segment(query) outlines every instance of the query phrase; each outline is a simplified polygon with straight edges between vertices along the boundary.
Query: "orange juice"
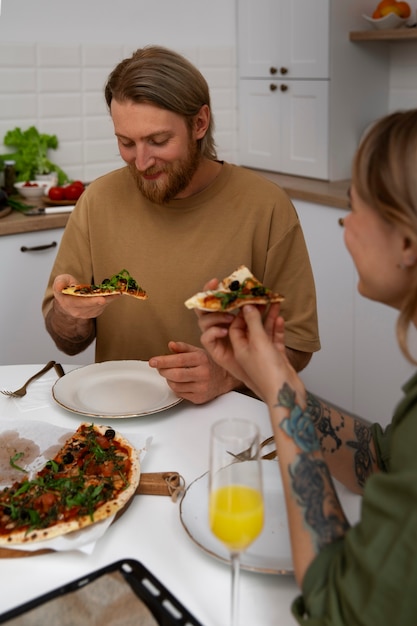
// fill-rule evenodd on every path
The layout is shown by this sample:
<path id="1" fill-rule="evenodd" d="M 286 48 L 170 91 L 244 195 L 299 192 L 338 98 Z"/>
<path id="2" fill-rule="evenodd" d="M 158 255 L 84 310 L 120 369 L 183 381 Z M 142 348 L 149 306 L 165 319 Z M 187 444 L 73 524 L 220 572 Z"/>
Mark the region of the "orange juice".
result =
<path id="1" fill-rule="evenodd" d="M 210 494 L 209 507 L 210 526 L 213 533 L 232 551 L 244 551 L 262 531 L 264 520 L 264 510 L 262 494 L 256 489 L 242 485 L 235 485 L 222 486 Z"/>

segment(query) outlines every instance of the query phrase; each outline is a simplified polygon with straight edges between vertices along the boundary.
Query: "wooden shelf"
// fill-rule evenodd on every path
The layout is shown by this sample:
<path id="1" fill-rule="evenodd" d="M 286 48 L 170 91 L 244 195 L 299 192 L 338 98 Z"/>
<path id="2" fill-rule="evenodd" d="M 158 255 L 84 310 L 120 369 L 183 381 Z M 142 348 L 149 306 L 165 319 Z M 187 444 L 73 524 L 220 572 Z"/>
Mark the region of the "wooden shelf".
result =
<path id="1" fill-rule="evenodd" d="M 349 33 L 349 37 L 350 41 L 402 41 L 417 40 L 417 28 L 406 28 L 401 28 L 386 30 L 374 30 L 354 31 Z"/>

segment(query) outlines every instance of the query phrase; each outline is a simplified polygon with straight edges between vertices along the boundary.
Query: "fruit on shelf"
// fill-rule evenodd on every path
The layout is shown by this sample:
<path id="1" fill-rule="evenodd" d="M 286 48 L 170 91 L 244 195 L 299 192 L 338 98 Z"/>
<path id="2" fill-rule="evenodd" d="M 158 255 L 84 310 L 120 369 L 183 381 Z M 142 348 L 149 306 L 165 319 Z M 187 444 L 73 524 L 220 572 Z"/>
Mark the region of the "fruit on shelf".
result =
<path id="1" fill-rule="evenodd" d="M 404 19 L 410 17 L 411 13 L 411 9 L 409 4 L 405 1 L 387 0 L 381 0 L 378 4 L 372 15 L 373 19 L 379 19 L 391 13 L 394 13 L 400 17 Z"/>

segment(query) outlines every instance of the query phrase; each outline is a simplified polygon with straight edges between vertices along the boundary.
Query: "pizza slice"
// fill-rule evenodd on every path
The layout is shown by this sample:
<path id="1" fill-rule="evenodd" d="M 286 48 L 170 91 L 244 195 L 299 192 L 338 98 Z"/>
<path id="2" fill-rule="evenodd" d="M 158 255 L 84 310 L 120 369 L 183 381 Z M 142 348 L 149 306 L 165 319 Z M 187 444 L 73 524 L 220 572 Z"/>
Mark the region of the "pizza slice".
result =
<path id="1" fill-rule="evenodd" d="M 0 491 L 0 545 L 22 544 L 44 540 L 75 531 L 109 517 L 124 507 L 135 493 L 140 477 L 140 463 L 136 449 L 118 433 L 108 427 L 83 423 L 72 436 L 68 438 L 57 454 L 31 479 L 27 477 Z"/>
<path id="2" fill-rule="evenodd" d="M 204 311 L 231 311 L 239 308 L 247 304 L 264 305 L 275 302 L 280 302 L 284 300 L 283 296 L 277 293 L 273 293 L 270 289 L 264 286 L 251 272 L 247 267 L 242 265 L 231 274 L 220 282 L 217 289 L 198 293 L 191 297 L 185 302 L 185 306 L 190 309 L 195 308 Z"/>
<path id="3" fill-rule="evenodd" d="M 62 289 L 62 293 L 75 296 L 87 297 L 106 296 L 117 294 L 127 295 L 139 299 L 143 300 L 148 298 L 146 291 L 140 287 L 134 278 L 130 276 L 129 272 L 125 268 L 118 273 L 109 278 L 104 279 L 103 282 L 97 285 L 72 285 Z"/>

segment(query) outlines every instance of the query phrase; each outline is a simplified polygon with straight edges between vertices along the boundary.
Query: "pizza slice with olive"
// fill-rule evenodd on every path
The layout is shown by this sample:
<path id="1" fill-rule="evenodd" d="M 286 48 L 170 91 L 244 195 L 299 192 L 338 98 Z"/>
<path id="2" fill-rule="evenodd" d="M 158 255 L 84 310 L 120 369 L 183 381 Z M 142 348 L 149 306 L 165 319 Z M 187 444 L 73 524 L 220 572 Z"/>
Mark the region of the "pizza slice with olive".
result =
<path id="1" fill-rule="evenodd" d="M 69 286 L 62 289 L 62 293 L 75 296 L 87 297 L 106 296 L 117 294 L 128 295 L 143 300 L 148 298 L 146 291 L 138 285 L 137 281 L 132 277 L 125 268 L 118 273 L 109 278 L 104 279 L 102 283 L 95 285 L 90 285 L 82 284 Z"/>
<path id="2" fill-rule="evenodd" d="M 68 438 L 57 454 L 32 478 L 25 478 L 0 491 L 0 545 L 22 544 L 44 540 L 75 531 L 111 516 L 124 507 L 134 494 L 139 483 L 140 475 L 140 463 L 136 449 L 118 433 L 108 427 L 83 423 L 72 436 Z"/>
<path id="3" fill-rule="evenodd" d="M 231 274 L 220 282 L 217 289 L 197 293 L 185 302 L 185 306 L 190 309 L 195 308 L 204 311 L 231 311 L 240 308 L 246 304 L 265 305 L 271 303 L 284 301 L 284 297 L 281 295 L 264 286 L 252 273 L 247 267 L 242 265 Z"/>

